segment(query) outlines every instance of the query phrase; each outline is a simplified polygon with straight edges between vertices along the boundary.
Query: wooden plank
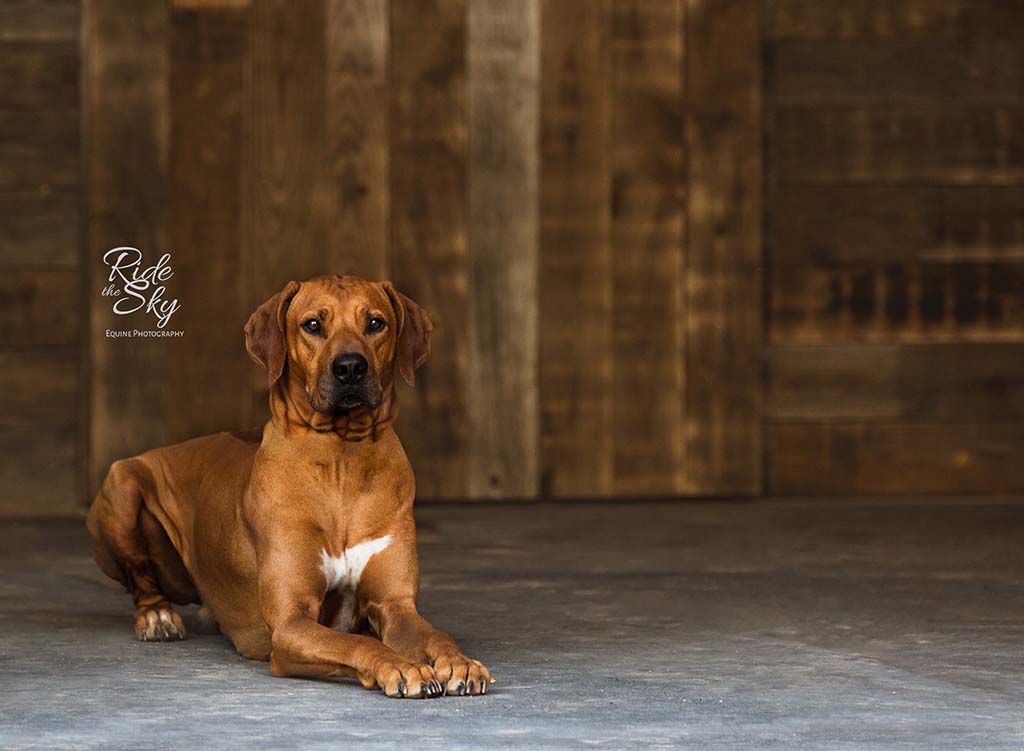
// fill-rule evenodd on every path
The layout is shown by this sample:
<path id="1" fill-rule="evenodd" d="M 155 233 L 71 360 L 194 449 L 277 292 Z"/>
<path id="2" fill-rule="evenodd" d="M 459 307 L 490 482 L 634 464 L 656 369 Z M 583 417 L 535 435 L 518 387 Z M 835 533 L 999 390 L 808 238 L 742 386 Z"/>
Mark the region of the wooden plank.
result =
<path id="1" fill-rule="evenodd" d="M 35 191 L 43 194 L 58 190 L 76 190 L 79 184 L 79 110 L 74 102 L 60 102 L 45 110 L 0 109 L 0 191 L 7 192 Z"/>
<path id="2" fill-rule="evenodd" d="M 17 40 L 77 42 L 79 38 L 81 0 L 5 0 L 0 5 L 0 41 Z"/>
<path id="3" fill-rule="evenodd" d="M 79 202 L 76 192 L 27 192 L 0 193 L 0 264 L 7 266 L 40 266 L 68 269 L 77 268 L 80 262 L 79 235 Z"/>
<path id="4" fill-rule="evenodd" d="M 785 41 L 772 45 L 765 84 L 775 104 L 842 105 L 877 105 L 884 104 L 952 107 L 1021 104 L 1024 99 L 1024 44 L 1019 40 L 988 39 L 985 43 L 951 47 L 949 40 L 925 40 L 877 42 Z"/>
<path id="5" fill-rule="evenodd" d="M 42 425 L 58 425 L 64 428 L 77 425 L 77 414 L 73 407 L 79 398 L 78 355 L 76 344 L 14 350 L 6 349 L 0 350 L 0 427 L 33 430 Z M 75 467 L 68 467 L 66 471 L 76 480 L 77 476 Z M 72 508 L 74 504 L 68 502 L 67 507 Z M 4 462 L 10 461 L 6 456 Z"/>
<path id="6" fill-rule="evenodd" d="M 166 386 L 167 361 L 174 356 L 174 341 L 153 339 L 116 340 L 105 337 L 106 328 L 123 328 L 136 318 L 113 315 L 111 299 L 99 294 L 107 284 L 109 269 L 101 260 L 105 251 L 128 243 L 142 250 L 148 263 L 155 263 L 162 254 L 176 250 L 169 247 L 167 178 L 168 138 L 168 13 L 164 3 L 122 3 L 111 0 L 88 0 L 84 7 L 84 131 L 85 191 L 89 217 L 86 243 L 87 305 L 91 306 L 91 341 L 89 487 L 94 491 L 111 461 L 166 442 Z"/>
<path id="7" fill-rule="evenodd" d="M 687 342 L 685 384 L 686 492 L 705 494 L 757 494 L 762 484 L 760 427 L 762 318 L 761 311 L 761 241 L 762 201 L 760 4 L 754 0 L 688 0 L 686 21 L 687 93 L 686 142 L 690 158 L 688 205 L 688 258 L 686 293 Z"/>
<path id="8" fill-rule="evenodd" d="M 62 349 L 75 347 L 81 338 L 80 313 L 77 306 L 79 280 L 77 271 L 70 269 L 23 268 L 6 268 L 0 275 L 0 338 L 5 348 L 25 348 L 48 347 Z"/>
<path id="9" fill-rule="evenodd" d="M 329 223 L 328 234 L 332 271 L 379 279 L 386 278 L 388 273 L 389 217 L 389 111 L 388 88 L 389 54 L 389 8 L 387 0 L 328 0 L 326 33 L 327 141 L 330 180 L 337 185 L 340 194 L 333 220 Z"/>
<path id="10" fill-rule="evenodd" d="M 941 38 L 947 40 L 974 40 L 985 37 L 1021 37 L 1024 33 L 1024 5 L 1004 0 L 855 0 L 770 0 L 766 4 L 766 35 L 772 39 L 790 38 L 835 40 L 842 39 Z"/>
<path id="11" fill-rule="evenodd" d="M 769 115 L 773 170 L 779 183 L 813 184 L 863 181 L 934 182 L 952 185 L 1018 185 L 1024 182 L 1024 108 L 1016 106 L 947 108 L 922 108 L 800 107 L 790 106 L 775 108 Z"/>
<path id="12" fill-rule="evenodd" d="M 66 515 L 74 510 L 80 499 L 78 495 L 78 434 L 76 424 L 37 423 L 29 430 L 20 425 L 0 424 L 0 454 L 5 458 L 0 464 L 0 482 L 6 491 L 0 495 L 0 515 Z"/>
<path id="13" fill-rule="evenodd" d="M 189 409 L 170 409 L 165 416 L 169 440 L 181 440 L 210 432 L 246 426 L 251 395 L 238 385 L 248 383 L 253 368 L 242 343 L 241 326 L 251 312 L 246 294 L 241 239 L 242 96 L 247 42 L 247 17 L 244 11 L 215 9 L 185 10 L 172 10 L 171 42 L 169 195 L 171 216 L 170 238 L 175 266 L 174 288 L 189 295 L 174 318 L 174 327 L 188 332 L 176 349 L 180 358 L 167 374 L 167 398 L 171 404 L 189 404 Z"/>
<path id="14" fill-rule="evenodd" d="M 466 367 L 468 362 L 469 272 L 466 223 L 466 5 L 464 0 L 394 0 L 391 7 L 391 84 L 390 135 L 391 251 L 390 266 L 396 287 L 426 308 L 435 325 L 431 357 L 418 376 L 415 390 L 403 390 L 398 430 L 415 468 L 419 498 L 457 498 L 466 496 L 468 436 Z"/>
<path id="15" fill-rule="evenodd" d="M 616 438 L 614 449 L 614 493 L 618 495 L 674 495 L 684 487 L 683 393 L 685 318 L 683 307 L 684 263 L 683 220 L 686 210 L 683 138 L 683 3 L 658 0 L 626 0 L 614 4 L 612 39 L 613 86 L 612 91 L 612 193 L 611 216 L 613 296 L 612 336 L 613 340 L 612 416 Z"/>
<path id="16" fill-rule="evenodd" d="M 541 491 L 544 496 L 573 497 L 609 495 L 613 490 L 611 311 L 612 307 L 610 213 L 611 70 L 610 66 L 611 0 L 544 0 L 541 7 L 541 183 L 539 283 L 539 370 L 541 425 Z"/>
<path id="17" fill-rule="evenodd" d="M 243 120 L 243 255 L 247 258 L 246 283 L 249 313 L 291 280 L 301 280 L 336 270 L 328 258 L 328 217 L 333 215 L 337 194 L 327 177 L 325 46 L 325 6 L 322 0 L 297 0 L 291 3 L 254 3 L 249 15 L 249 47 Z M 250 403 L 247 424 L 262 424 L 268 417 L 265 375 L 253 366 L 250 370 Z"/>
<path id="18" fill-rule="evenodd" d="M 470 309 L 468 379 L 468 494 L 474 498 L 497 497 L 525 498 L 537 496 L 539 484 L 538 463 L 537 300 L 539 65 L 539 0 L 474 0 L 468 7 L 468 103 L 469 107 L 468 234 L 471 249 L 469 289 Z"/>
<path id="19" fill-rule="evenodd" d="M 1024 344 L 951 343 L 934 345 L 858 344 L 811 346 L 780 346 L 771 348 L 767 390 L 766 416 L 777 421 L 805 420 L 819 422 L 862 420 L 884 420 L 892 422 L 944 421 L 991 422 L 1024 419 Z"/>
<path id="20" fill-rule="evenodd" d="M 62 106 L 77 106 L 79 53 L 77 41 L 0 41 L 0 88 L 4 93 L 2 106 L 6 108 L 51 109 Z"/>
<path id="21" fill-rule="evenodd" d="M 1024 462 L 1020 461 L 1024 435 L 1024 424 L 1018 422 L 997 424 L 921 423 L 839 423 L 815 424 L 771 423 L 766 427 L 768 492 L 774 495 L 843 495 L 1013 493 L 1024 491 Z"/>
<path id="22" fill-rule="evenodd" d="M 768 191 L 768 214 L 771 218 L 770 228 L 771 262 L 774 268 L 810 266 L 831 266 L 874 262 L 889 264 L 918 261 L 1024 261 L 1024 187 L 974 187 L 894 186 L 866 184 L 845 186 L 783 187 Z"/>
<path id="23" fill-rule="evenodd" d="M 1024 341 L 1024 262 L 949 262 L 941 260 L 903 264 L 867 263 L 825 268 L 788 267 L 771 270 L 770 321 L 772 342 L 819 343 L 831 341 Z"/>

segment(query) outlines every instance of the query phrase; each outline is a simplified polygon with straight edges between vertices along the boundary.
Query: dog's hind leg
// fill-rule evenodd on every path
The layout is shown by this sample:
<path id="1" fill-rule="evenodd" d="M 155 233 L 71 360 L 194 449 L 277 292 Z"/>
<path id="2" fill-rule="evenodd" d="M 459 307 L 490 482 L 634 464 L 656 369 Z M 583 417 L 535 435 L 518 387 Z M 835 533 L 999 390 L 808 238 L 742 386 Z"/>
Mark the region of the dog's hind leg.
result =
<path id="1" fill-rule="evenodd" d="M 198 595 L 181 559 L 159 521 L 146 509 L 144 496 L 151 473 L 141 460 L 134 459 L 115 462 L 91 508 L 88 518 L 88 528 L 92 538 L 94 559 L 104 573 L 123 584 L 135 603 L 135 636 L 142 641 L 167 641 L 184 639 L 187 633 L 184 624 L 171 605 L 171 601 L 181 604 L 199 601 Z"/>

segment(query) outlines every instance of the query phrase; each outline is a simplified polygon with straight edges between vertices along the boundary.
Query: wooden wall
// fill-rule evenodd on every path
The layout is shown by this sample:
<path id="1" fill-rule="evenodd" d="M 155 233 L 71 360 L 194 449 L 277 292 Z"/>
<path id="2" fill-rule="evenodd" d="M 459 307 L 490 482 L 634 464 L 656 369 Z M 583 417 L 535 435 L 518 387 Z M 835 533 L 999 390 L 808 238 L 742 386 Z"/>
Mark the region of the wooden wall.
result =
<path id="1" fill-rule="evenodd" d="M 79 247 L 79 10 L 77 0 L 52 0 L 48 2 L 0 2 L 0 458 L 0 513 L 20 511 L 32 514 L 73 508 L 80 485 L 79 406 L 83 393 L 79 371 L 79 342 L 83 333 L 80 304 L 81 269 Z"/>
<path id="2" fill-rule="evenodd" d="M 1024 4 L 999 0 L 768 0 L 766 20 L 766 244 L 769 358 L 766 406 L 767 492 L 780 494 L 1020 492 L 1024 484 Z"/>
<path id="3" fill-rule="evenodd" d="M 761 214 L 760 7 L 757 0 L 706 3 L 693 0 L 300 0 L 177 0 L 168 4 L 88 0 L 85 4 L 85 110 L 91 329 L 90 486 L 114 457 L 195 434 L 260 422 L 265 414 L 263 382 L 243 351 L 240 329 L 250 310 L 290 279 L 334 271 L 387 278 L 427 308 L 436 324 L 433 354 L 414 392 L 403 393 L 399 431 L 414 464 L 421 498 L 452 498 L 709 494 L 755 494 L 761 487 L 760 406 L 760 218 Z M 107 248 L 134 243 L 153 259 L 170 251 L 182 308 L 173 325 L 187 332 L 181 340 L 111 340 L 103 332 L 114 325 L 100 257 Z M 727 40 L 749 51 L 720 65 L 712 53 Z"/>
<path id="4" fill-rule="evenodd" d="M 0 511 L 57 512 L 81 506 L 113 458 L 196 434 L 260 423 L 266 417 L 264 382 L 243 351 L 241 327 L 251 310 L 290 279 L 337 271 L 389 279 L 428 308 L 437 325 L 433 354 L 415 391 L 403 391 L 399 426 L 425 498 L 1021 492 L 1024 482 L 1024 4 L 999 0 L 146 0 L 10 0 L 0 3 L 0 278 Z M 150 260 L 171 252 L 181 340 L 111 340 L 103 332 L 126 322 L 111 315 L 101 254 L 120 244 L 138 245 Z"/>

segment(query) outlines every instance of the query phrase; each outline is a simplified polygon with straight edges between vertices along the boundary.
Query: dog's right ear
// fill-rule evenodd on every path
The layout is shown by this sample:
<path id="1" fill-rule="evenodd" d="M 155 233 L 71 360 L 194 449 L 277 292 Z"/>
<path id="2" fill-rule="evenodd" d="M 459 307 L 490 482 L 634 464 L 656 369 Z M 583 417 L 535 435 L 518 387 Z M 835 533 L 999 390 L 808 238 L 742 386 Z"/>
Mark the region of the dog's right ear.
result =
<path id="1" fill-rule="evenodd" d="M 263 303 L 253 312 L 244 328 L 246 349 L 252 359 L 267 370 L 268 387 L 272 387 L 282 375 L 287 355 L 285 335 L 285 317 L 289 304 L 300 288 L 300 283 L 291 280 L 282 290 Z"/>

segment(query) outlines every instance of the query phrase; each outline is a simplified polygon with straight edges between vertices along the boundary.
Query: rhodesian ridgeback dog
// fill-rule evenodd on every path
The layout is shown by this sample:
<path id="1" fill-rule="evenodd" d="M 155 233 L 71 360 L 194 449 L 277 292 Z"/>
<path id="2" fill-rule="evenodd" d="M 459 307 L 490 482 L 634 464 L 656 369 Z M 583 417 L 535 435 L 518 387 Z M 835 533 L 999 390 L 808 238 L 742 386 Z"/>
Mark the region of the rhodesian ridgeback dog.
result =
<path id="1" fill-rule="evenodd" d="M 290 284 L 255 310 L 244 329 L 248 354 L 267 371 L 272 416 L 260 433 L 217 433 L 114 462 L 87 516 L 95 560 L 104 573 L 123 584 L 135 602 L 135 637 L 146 642 L 185 639 L 186 628 L 171 604 L 203 603 L 243 657 L 269 661 L 273 675 L 321 678 L 346 675 L 393 698 L 484 694 L 493 679 L 481 662 L 468 658 L 449 635 L 435 628 L 417 613 L 418 567 L 413 509 L 415 483 L 412 469 L 392 426 L 397 411 L 396 372 L 412 385 L 415 371 L 428 358 L 432 325 L 423 309 L 392 286 L 351 277 L 328 276 Z"/>

